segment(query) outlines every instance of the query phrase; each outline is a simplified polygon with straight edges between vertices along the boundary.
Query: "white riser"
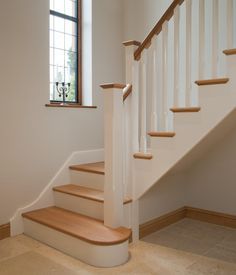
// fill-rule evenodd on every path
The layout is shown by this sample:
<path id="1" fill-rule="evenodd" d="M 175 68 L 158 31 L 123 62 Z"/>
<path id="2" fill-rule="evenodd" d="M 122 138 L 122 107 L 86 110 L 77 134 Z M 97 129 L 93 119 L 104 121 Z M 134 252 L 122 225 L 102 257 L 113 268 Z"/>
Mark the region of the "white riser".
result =
<path id="1" fill-rule="evenodd" d="M 54 192 L 55 205 L 58 207 L 62 208 L 81 214 L 94 218 L 101 220 L 104 220 L 104 210 L 103 203 L 86 199 L 58 192 Z M 130 228 L 131 228 L 131 203 L 124 205 L 124 224 L 123 226 Z"/>
<path id="2" fill-rule="evenodd" d="M 120 244 L 109 246 L 101 246 L 92 244 L 73 237 L 60 232 L 40 224 L 24 218 L 24 230 L 25 234 L 54 248 L 59 250 L 88 264 L 98 267 L 112 267 L 117 266 L 123 264 L 128 261 L 129 256 L 128 253 L 128 240 Z"/>
<path id="3" fill-rule="evenodd" d="M 81 186 L 87 187 L 99 190 L 104 190 L 104 175 L 90 173 L 79 171 L 70 170 L 70 183 L 73 184 L 77 184 Z"/>

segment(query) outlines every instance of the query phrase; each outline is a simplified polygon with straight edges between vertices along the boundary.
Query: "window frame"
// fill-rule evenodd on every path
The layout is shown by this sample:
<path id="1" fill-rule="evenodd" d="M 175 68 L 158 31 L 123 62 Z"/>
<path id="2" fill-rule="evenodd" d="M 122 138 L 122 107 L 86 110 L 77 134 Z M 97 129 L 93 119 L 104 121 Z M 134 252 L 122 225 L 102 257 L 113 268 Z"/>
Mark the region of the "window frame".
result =
<path id="1" fill-rule="evenodd" d="M 67 101 L 51 100 L 50 98 L 50 103 L 53 104 L 63 103 L 73 105 L 82 105 L 82 0 L 76 0 L 77 2 L 77 9 L 76 7 L 77 13 L 77 18 L 49 9 L 49 17 L 50 15 L 55 16 L 57 16 L 64 19 L 71 20 L 71 21 L 76 23 L 77 27 L 77 31 L 76 32 L 77 36 L 76 43 L 77 55 L 76 62 L 77 60 L 76 73 L 76 84 L 75 97 L 75 101 Z"/>

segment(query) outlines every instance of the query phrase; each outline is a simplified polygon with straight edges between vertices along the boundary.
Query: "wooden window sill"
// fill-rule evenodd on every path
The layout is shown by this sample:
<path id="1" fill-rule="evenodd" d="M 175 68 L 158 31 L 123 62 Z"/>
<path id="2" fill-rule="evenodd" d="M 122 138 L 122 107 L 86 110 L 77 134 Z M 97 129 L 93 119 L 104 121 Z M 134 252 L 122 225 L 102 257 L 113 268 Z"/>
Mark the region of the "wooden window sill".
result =
<path id="1" fill-rule="evenodd" d="M 47 107 L 52 107 L 67 108 L 91 108 L 89 109 L 93 108 L 97 108 L 97 106 L 88 106 L 82 105 L 71 103 L 72 104 L 66 103 L 63 104 L 59 103 L 49 103 L 44 105 Z"/>

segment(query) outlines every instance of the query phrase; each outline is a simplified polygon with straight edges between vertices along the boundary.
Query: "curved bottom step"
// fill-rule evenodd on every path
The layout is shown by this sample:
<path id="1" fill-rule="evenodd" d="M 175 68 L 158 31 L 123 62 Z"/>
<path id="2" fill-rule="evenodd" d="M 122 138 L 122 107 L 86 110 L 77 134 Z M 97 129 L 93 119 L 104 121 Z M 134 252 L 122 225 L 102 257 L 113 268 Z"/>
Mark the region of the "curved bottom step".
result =
<path id="1" fill-rule="evenodd" d="M 120 228 L 116 230 L 110 229 L 104 226 L 102 222 L 94 219 L 55 207 L 51 207 L 44 209 L 38 210 L 23 214 L 24 222 L 24 230 L 25 234 L 48 245 L 57 249 L 88 264 L 98 267 L 113 267 L 123 264 L 128 261 L 129 256 L 128 249 L 128 243 L 131 231 L 125 228 Z M 52 218 L 52 216 L 58 215 L 59 213 L 61 218 Z M 63 230 L 60 225 L 65 225 Z"/>

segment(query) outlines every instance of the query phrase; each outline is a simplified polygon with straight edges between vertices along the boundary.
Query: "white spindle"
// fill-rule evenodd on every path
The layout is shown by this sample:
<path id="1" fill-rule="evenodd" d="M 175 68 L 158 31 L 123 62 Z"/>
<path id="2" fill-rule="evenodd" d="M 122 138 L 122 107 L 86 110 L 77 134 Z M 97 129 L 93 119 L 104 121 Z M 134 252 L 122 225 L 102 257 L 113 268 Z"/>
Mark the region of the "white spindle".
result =
<path id="1" fill-rule="evenodd" d="M 228 0 L 227 3 L 227 48 L 229 49 L 233 48 L 233 0 Z"/>
<path id="2" fill-rule="evenodd" d="M 162 83 L 163 91 L 162 104 L 163 104 L 162 108 L 164 116 L 163 119 L 163 130 L 166 131 L 168 126 L 168 87 L 167 83 L 168 75 L 168 21 L 166 21 L 163 23 L 162 30 Z"/>
<path id="3" fill-rule="evenodd" d="M 192 93 L 192 65 L 191 61 L 192 45 L 192 37 L 191 39 L 192 31 L 192 0 L 187 0 L 186 3 L 186 106 L 191 106 L 191 102 L 192 98 L 191 99 Z"/>
<path id="4" fill-rule="evenodd" d="M 141 69 L 141 128 L 140 147 L 140 152 L 145 153 L 147 152 L 147 138 L 146 119 L 146 105 L 147 85 L 147 52 L 145 49 L 143 53 L 142 52 Z"/>
<path id="5" fill-rule="evenodd" d="M 156 37 L 155 37 L 151 47 L 152 53 L 152 91 L 151 114 L 151 131 L 156 132 L 157 130 L 157 57 L 158 41 Z"/>
<path id="6" fill-rule="evenodd" d="M 132 99 L 132 136 L 131 134 L 133 149 L 132 147 L 133 152 L 138 152 L 139 150 L 139 93 L 140 95 L 139 88 L 139 84 L 140 66 L 140 62 L 134 61 L 133 66 L 132 72 L 133 76 L 133 80 Z"/>
<path id="7" fill-rule="evenodd" d="M 219 38 L 218 34 L 219 30 L 219 1 L 217 0 L 213 0 L 213 4 L 212 21 L 212 78 L 217 77 L 218 71 L 218 64 L 219 58 L 218 60 L 219 50 Z"/>
<path id="8" fill-rule="evenodd" d="M 180 29 L 180 6 L 177 6 L 174 11 L 174 106 L 177 107 L 179 106 L 179 63 L 180 49 L 179 45 Z"/>
<path id="9" fill-rule="evenodd" d="M 199 73 L 199 79 L 204 79 L 205 73 L 205 0 L 199 0 L 199 69 L 198 67 Z"/>

